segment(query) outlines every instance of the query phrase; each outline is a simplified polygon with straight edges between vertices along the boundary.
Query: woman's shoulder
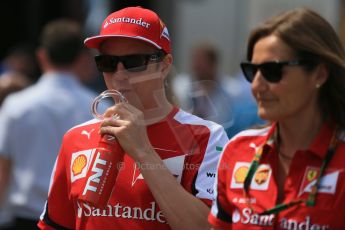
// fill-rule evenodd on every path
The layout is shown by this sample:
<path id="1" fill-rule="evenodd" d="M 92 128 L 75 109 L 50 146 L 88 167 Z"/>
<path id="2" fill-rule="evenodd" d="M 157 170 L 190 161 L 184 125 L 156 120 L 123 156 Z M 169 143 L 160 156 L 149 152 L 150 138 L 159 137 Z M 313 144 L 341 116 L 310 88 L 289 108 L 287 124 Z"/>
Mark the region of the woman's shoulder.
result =
<path id="1" fill-rule="evenodd" d="M 272 128 L 271 125 L 265 125 L 263 126 L 258 126 L 248 129 L 242 131 L 233 136 L 230 140 L 230 142 L 236 141 L 247 140 L 252 140 L 265 138 L 268 134 L 271 128 Z"/>
<path id="2" fill-rule="evenodd" d="M 242 157 L 241 158 L 245 156 L 245 155 L 252 156 L 253 153 L 255 153 L 256 149 L 264 143 L 267 139 L 267 137 L 272 127 L 270 126 L 265 126 L 263 127 L 258 127 L 245 130 L 240 132 L 230 139 L 224 149 L 224 155 L 230 156 L 234 156 L 238 154 Z"/>

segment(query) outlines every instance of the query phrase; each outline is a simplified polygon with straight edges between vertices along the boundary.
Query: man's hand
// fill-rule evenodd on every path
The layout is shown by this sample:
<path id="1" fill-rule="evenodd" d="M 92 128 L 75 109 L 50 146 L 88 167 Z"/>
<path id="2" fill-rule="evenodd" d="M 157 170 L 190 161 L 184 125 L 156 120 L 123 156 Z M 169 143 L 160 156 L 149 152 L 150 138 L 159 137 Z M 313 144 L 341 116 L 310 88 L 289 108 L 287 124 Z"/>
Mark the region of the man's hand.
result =
<path id="1" fill-rule="evenodd" d="M 11 161 L 4 157 L 0 156 L 0 205 L 1 207 L 2 201 L 7 190 L 10 178 L 11 166 Z"/>
<path id="2" fill-rule="evenodd" d="M 124 150 L 128 154 L 136 161 L 137 161 L 146 154 L 152 151 L 153 149 L 148 138 L 146 130 L 146 126 L 143 113 L 137 109 L 133 106 L 127 103 L 121 103 L 107 109 L 104 115 L 105 119 L 101 124 L 100 133 L 102 135 L 107 134 L 115 136 Z"/>

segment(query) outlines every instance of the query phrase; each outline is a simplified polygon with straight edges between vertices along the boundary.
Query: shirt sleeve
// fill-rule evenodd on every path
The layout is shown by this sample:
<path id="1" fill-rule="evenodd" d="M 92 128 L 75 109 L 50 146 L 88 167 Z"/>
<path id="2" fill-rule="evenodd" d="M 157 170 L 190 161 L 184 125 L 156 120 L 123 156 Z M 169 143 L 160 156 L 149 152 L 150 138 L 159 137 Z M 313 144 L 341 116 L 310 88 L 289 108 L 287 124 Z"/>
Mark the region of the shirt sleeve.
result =
<path id="1" fill-rule="evenodd" d="M 231 229 L 232 220 L 231 216 L 231 212 L 232 208 L 229 201 L 227 199 L 226 193 L 226 189 L 229 185 L 227 183 L 227 171 L 229 167 L 227 160 L 227 155 L 229 151 L 229 146 L 228 144 L 223 152 L 220 161 L 219 161 L 215 184 L 214 185 L 214 199 L 212 205 L 211 211 L 208 217 L 208 221 L 213 227 L 221 229 Z"/>
<path id="2" fill-rule="evenodd" d="M 188 189 L 191 189 L 191 193 L 203 201 L 206 205 L 211 206 L 213 198 L 213 188 L 215 181 L 217 166 L 221 152 L 228 140 L 227 134 L 225 132 L 223 127 L 217 125 L 211 130 L 210 135 L 205 136 L 198 141 L 200 146 L 205 146 L 204 150 L 204 154 L 199 153 L 191 156 L 187 157 L 185 168 L 185 175 L 190 178 L 194 178 L 188 181 L 184 181 Z M 203 147 L 198 147 L 201 149 Z"/>
<path id="3" fill-rule="evenodd" d="M 13 123 L 14 125 L 13 117 L 11 114 L 11 108 L 12 108 L 10 100 L 5 100 L 0 110 L 0 155 L 6 158 L 10 158 L 11 156 L 9 155 L 11 151 L 10 150 L 10 145 L 11 145 L 10 141 L 17 138 L 10 138 L 14 135 L 11 132 L 12 128 L 11 127 Z"/>
<path id="4" fill-rule="evenodd" d="M 39 222 L 38 225 L 40 229 L 50 230 L 51 229 L 75 229 L 75 219 L 74 204 L 69 195 L 69 190 L 68 167 L 68 163 L 66 154 L 64 152 L 64 148 L 62 144 L 62 146 L 57 159 L 55 163 L 53 171 L 51 176 L 51 180 L 49 189 L 48 198 Z"/>

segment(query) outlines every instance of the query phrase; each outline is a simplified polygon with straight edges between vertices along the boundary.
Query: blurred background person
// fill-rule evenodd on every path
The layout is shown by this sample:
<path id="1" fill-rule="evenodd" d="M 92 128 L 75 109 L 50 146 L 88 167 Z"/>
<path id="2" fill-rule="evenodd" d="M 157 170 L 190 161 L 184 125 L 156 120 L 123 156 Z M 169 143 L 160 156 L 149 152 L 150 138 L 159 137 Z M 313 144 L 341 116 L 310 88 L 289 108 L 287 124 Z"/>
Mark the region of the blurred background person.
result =
<path id="1" fill-rule="evenodd" d="M 18 73 L 27 78 L 29 82 L 34 83 L 39 79 L 40 72 L 36 56 L 35 55 L 35 50 L 33 46 L 25 43 L 19 43 L 11 47 L 7 53 L 7 54 L 3 59 L 0 64 L 0 73 L 3 74 L 10 72 Z"/>
<path id="2" fill-rule="evenodd" d="M 219 162 L 215 198 L 209 220 L 213 227 L 219 229 L 345 229 L 345 175 L 345 144 L 344 140 L 345 122 L 345 52 L 344 47 L 332 26 L 321 16 L 308 8 L 297 8 L 277 15 L 253 29 L 248 40 L 247 51 L 247 62 L 240 63 L 246 79 L 251 83 L 252 92 L 258 104 L 258 113 L 261 118 L 270 121 L 270 125 L 264 128 L 247 130 L 238 134 L 227 145 Z"/>
<path id="3" fill-rule="evenodd" d="M 0 106 L 6 97 L 11 93 L 16 92 L 25 88 L 37 81 L 39 76 L 39 72 L 37 60 L 35 56 L 34 49 L 30 45 L 24 44 L 17 44 L 10 48 L 7 54 L 0 64 Z"/>
<path id="4" fill-rule="evenodd" d="M 3 204 L 8 202 L 7 212 L 13 215 L 13 226 L 3 229 L 37 229 L 36 225 L 47 196 L 51 171 L 58 152 L 63 134 L 72 127 L 91 118 L 90 105 L 96 95 L 81 84 L 80 76 L 84 74 L 85 64 L 85 49 L 83 45 L 83 35 L 79 24 L 73 21 L 60 19 L 47 24 L 42 31 L 40 47 L 37 51 L 37 55 L 43 74 L 37 83 L 17 93 L 12 94 L 5 99 L 0 111 L 0 197 Z"/>
<path id="5" fill-rule="evenodd" d="M 220 54 L 217 48 L 212 44 L 207 42 L 203 42 L 194 47 L 191 53 L 190 64 L 190 74 L 180 74 L 173 78 L 172 83 L 173 93 L 177 102 L 183 109 L 203 118 L 214 121 L 222 125 L 230 138 L 235 134 L 245 129 L 263 122 L 257 115 L 257 107 L 253 98 L 250 92 L 250 87 L 243 84 L 245 80 L 242 76 L 231 77 L 222 73 L 219 68 L 220 58 Z"/>
<path id="6" fill-rule="evenodd" d="M 0 77 L 0 108 L 5 98 L 10 94 L 14 92 L 16 92 L 25 88 L 31 84 L 31 83 L 26 76 L 20 73 L 12 72 L 6 72 L 8 73 L 1 74 Z"/>

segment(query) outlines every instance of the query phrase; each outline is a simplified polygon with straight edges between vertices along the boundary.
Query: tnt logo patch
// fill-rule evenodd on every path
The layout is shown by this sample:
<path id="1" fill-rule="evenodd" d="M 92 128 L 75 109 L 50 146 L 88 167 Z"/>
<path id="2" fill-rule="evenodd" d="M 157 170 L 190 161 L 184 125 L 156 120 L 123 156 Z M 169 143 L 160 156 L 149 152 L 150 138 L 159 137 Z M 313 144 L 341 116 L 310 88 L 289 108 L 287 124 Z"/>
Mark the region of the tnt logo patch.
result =
<path id="1" fill-rule="evenodd" d="M 94 150 L 92 149 L 88 150 L 85 150 L 78 152 L 72 154 L 71 161 L 70 169 L 71 175 L 71 182 L 73 182 L 81 178 L 85 177 L 88 169 L 90 165 L 92 157 Z"/>
<path id="2" fill-rule="evenodd" d="M 319 191 L 317 192 L 322 193 L 335 194 L 338 178 L 341 171 L 341 170 L 328 169 L 321 178 Z M 304 193 L 309 193 L 311 192 L 313 187 L 316 183 L 316 181 L 320 173 L 320 169 L 316 167 L 307 166 L 302 182 L 299 193 L 299 196 L 303 194 Z"/>

